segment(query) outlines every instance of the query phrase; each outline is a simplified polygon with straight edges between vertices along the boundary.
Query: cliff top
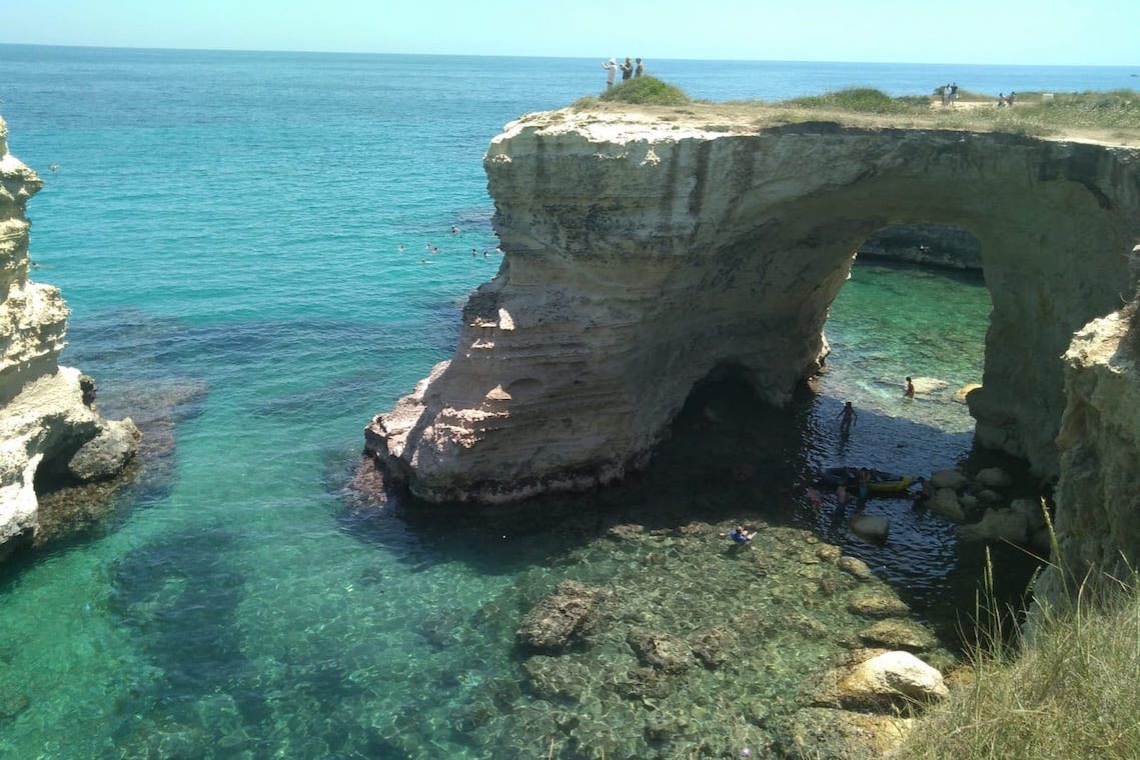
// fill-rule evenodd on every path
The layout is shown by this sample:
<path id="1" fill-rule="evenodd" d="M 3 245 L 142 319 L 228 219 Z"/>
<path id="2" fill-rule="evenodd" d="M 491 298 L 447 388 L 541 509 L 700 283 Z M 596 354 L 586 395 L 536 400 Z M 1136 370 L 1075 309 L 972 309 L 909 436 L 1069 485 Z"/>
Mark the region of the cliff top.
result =
<path id="1" fill-rule="evenodd" d="M 585 98 L 562 110 L 527 114 L 509 126 L 536 126 L 558 131 L 575 129 L 599 138 L 619 141 L 630 136 L 630 125 L 637 125 L 638 137 L 708 137 L 712 133 L 746 134 L 769 128 L 806 123 L 834 123 L 844 127 L 871 129 L 932 129 L 1019 134 L 1053 140 L 1091 143 L 1117 147 L 1140 148 L 1140 94 L 1128 91 L 1104 93 L 1059 94 L 1030 93 L 1018 95 L 1014 106 L 998 106 L 995 98 L 967 94 L 952 105 L 942 105 L 939 98 L 915 97 L 891 98 L 876 91 L 853 90 L 777 103 L 754 101 L 715 103 L 695 101 L 679 105 L 639 105 Z"/>

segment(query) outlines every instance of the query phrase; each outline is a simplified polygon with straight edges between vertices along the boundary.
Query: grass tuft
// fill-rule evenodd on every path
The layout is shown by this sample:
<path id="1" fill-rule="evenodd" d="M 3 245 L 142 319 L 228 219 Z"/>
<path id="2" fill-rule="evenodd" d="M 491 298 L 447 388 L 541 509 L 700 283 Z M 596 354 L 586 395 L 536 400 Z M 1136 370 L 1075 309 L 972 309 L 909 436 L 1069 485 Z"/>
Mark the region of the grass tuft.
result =
<path id="1" fill-rule="evenodd" d="M 1064 760 L 1091 756 L 1101 760 L 1126 760 L 1140 757 L 1140 659 L 1140 576 L 1135 571 L 1127 581 L 1106 578 L 1094 588 L 1087 578 L 1076 591 L 1075 600 L 1063 612 L 1042 605 L 1034 618 L 1031 638 L 1016 630 L 1012 638 L 998 623 L 981 632 L 972 655 L 973 677 L 969 684 L 951 692 L 950 700 L 925 712 L 896 756 L 900 760 L 996 760 L 1000 758 L 1034 758 L 1038 760 Z M 979 613 L 979 620 L 1000 620 L 1005 616 Z M 992 578 L 987 571 L 987 592 Z"/>
<path id="2" fill-rule="evenodd" d="M 652 76 L 642 76 L 623 81 L 610 88 L 599 97 L 600 101 L 625 103 L 639 105 L 682 105 L 691 102 L 689 96 L 679 88 Z"/>

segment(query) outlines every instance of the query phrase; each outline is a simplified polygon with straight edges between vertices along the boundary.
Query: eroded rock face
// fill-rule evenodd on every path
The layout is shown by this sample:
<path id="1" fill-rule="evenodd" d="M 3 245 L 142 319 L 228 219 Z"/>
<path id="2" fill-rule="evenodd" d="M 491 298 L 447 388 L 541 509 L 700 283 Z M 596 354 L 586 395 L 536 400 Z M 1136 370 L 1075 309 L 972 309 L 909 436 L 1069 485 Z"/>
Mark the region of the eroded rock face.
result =
<path id="1" fill-rule="evenodd" d="M 129 420 L 113 423 L 102 419 L 91 407 L 79 370 L 58 366 L 58 356 L 63 347 L 68 310 L 57 288 L 29 281 L 27 202 L 43 185 L 33 171 L 7 152 L 7 127 L 0 118 L 0 355 L 0 546 L 20 536 L 29 536 L 36 530 L 38 505 L 35 489 L 37 479 L 69 478 L 77 482 L 92 482 L 114 476 L 127 464 L 137 447 L 137 430 Z"/>
<path id="2" fill-rule="evenodd" d="M 366 447 L 419 496 L 433 501 L 506 501 L 545 491 L 583 488 L 612 480 L 641 465 L 697 382 L 729 365 L 740 371 L 763 399 L 782 405 L 797 381 L 816 372 L 828 349 L 822 333 L 829 306 L 848 276 L 853 252 L 875 230 L 909 221 L 958 226 L 980 241 L 984 274 L 994 305 L 987 340 L 984 386 L 968 396 L 980 443 L 1025 458 L 1043 475 L 1058 472 L 1054 440 L 1063 410 L 1061 354 L 1078 327 L 1116 307 L 1128 281 L 1126 254 L 1140 230 L 1140 183 L 1133 151 L 1012 136 L 927 130 L 870 130 L 811 123 L 743 132 L 705 130 L 680 117 L 566 112 L 528 116 L 493 140 L 485 159 L 497 230 L 507 255 L 497 276 L 469 297 L 458 349 L 390 413 L 377 416 L 366 433 Z"/>
<path id="3" fill-rule="evenodd" d="M 1046 603 L 1062 601 L 1067 593 L 1073 595 L 1086 577 L 1095 584 L 1102 572 L 1121 579 L 1130 579 L 1133 569 L 1140 566 L 1140 365 L 1138 361 L 1138 331 L 1127 312 L 1118 312 L 1088 324 L 1075 337 L 1064 357 L 1067 405 L 1057 442 L 1061 455 L 1061 475 L 1056 494 L 1056 530 L 1060 556 L 1053 561 L 1069 569 L 1067 589 L 1055 567 L 1050 567 L 1037 585 L 1034 596 Z"/>

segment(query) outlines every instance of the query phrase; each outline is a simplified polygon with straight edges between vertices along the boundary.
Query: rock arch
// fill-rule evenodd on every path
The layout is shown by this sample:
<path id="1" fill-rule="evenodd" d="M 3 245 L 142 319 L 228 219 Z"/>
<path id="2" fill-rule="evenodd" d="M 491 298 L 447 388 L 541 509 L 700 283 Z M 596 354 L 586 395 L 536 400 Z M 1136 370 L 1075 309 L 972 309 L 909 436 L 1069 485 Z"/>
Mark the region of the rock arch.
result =
<path id="1" fill-rule="evenodd" d="M 986 341 L 985 387 L 969 398 L 979 443 L 1026 458 L 1041 474 L 1056 474 L 1055 439 L 1064 405 L 1061 356 L 1075 331 L 1092 318 L 1112 312 L 1132 290 L 1128 255 L 1140 231 L 1140 178 L 1136 151 L 1000 134 L 908 129 L 862 129 L 810 123 L 758 130 L 686 127 L 662 119 L 556 112 L 514 123 L 492 142 L 484 161 L 505 257 L 498 275 L 469 298 L 458 348 L 390 412 L 376 417 L 366 431 L 366 447 L 419 496 L 436 501 L 501 501 L 612 480 L 641 465 L 697 381 L 719 364 L 739 365 L 762 398 L 782 405 L 797 382 L 815 372 L 827 350 L 822 331 L 829 305 L 848 276 L 854 251 L 871 233 L 887 225 L 919 222 L 962 226 L 982 242 L 984 276 L 994 305 Z"/>

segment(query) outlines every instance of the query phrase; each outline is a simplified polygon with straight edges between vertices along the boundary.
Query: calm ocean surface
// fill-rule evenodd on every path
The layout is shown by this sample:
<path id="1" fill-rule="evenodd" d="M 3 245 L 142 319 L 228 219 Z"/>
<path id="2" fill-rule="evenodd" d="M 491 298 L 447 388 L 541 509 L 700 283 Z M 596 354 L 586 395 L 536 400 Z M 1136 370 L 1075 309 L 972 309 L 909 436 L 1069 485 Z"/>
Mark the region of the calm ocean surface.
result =
<path id="1" fill-rule="evenodd" d="M 542 730 L 550 703 L 526 693 L 512 635 L 522 612 L 566 576 L 603 584 L 636 584 L 642 546 L 615 550 L 565 526 L 523 531 L 488 523 L 409 520 L 360 508 L 347 496 L 368 418 L 389 406 L 453 348 L 465 294 L 497 271 L 492 213 L 480 160 L 489 140 L 521 113 L 563 106 L 603 85 L 601 59 L 537 59 L 110 50 L 0 45 L 0 112 L 9 123 L 11 152 L 41 173 L 48 185 L 29 205 L 35 279 L 59 286 L 73 311 L 65 362 L 97 377 L 103 411 L 140 420 L 151 443 L 144 476 L 124 497 L 113 519 L 90 535 L 0 567 L 0 756 L 16 758 L 172 757 L 421 758 L 544 757 L 555 744 L 561 757 L 632 756 L 650 751 L 620 733 L 631 720 L 592 704 L 578 708 L 595 732 L 556 742 Z M 644 508 L 661 494 L 712 523 L 761 516 L 845 545 L 935 618 L 940 600 L 971 595 L 978 559 L 959 549 L 949 527 L 887 500 L 872 505 L 895 520 L 892 543 L 881 549 L 861 544 L 797 496 L 805 468 L 848 461 L 919 474 L 968 457 L 971 425 L 963 406 L 943 397 L 903 405 L 900 378 L 908 374 L 943 379 L 951 391 L 980 377 L 989 298 L 979 280 L 862 262 L 832 310 L 830 370 L 788 415 L 752 409 L 757 428 L 786 429 L 801 443 L 766 466 L 773 498 L 742 496 L 714 477 L 680 433 L 673 442 L 681 469 L 599 498 L 613 513 Z M 667 61 L 647 61 L 649 71 L 704 99 L 782 98 L 863 84 L 898 94 L 927 93 L 951 79 L 973 92 L 1134 88 L 1130 69 Z M 782 646 L 770 683 L 748 685 L 757 701 L 786 695 L 820 653 Z M 847 397 L 862 411 L 853 440 L 835 441 L 834 417 Z"/>

